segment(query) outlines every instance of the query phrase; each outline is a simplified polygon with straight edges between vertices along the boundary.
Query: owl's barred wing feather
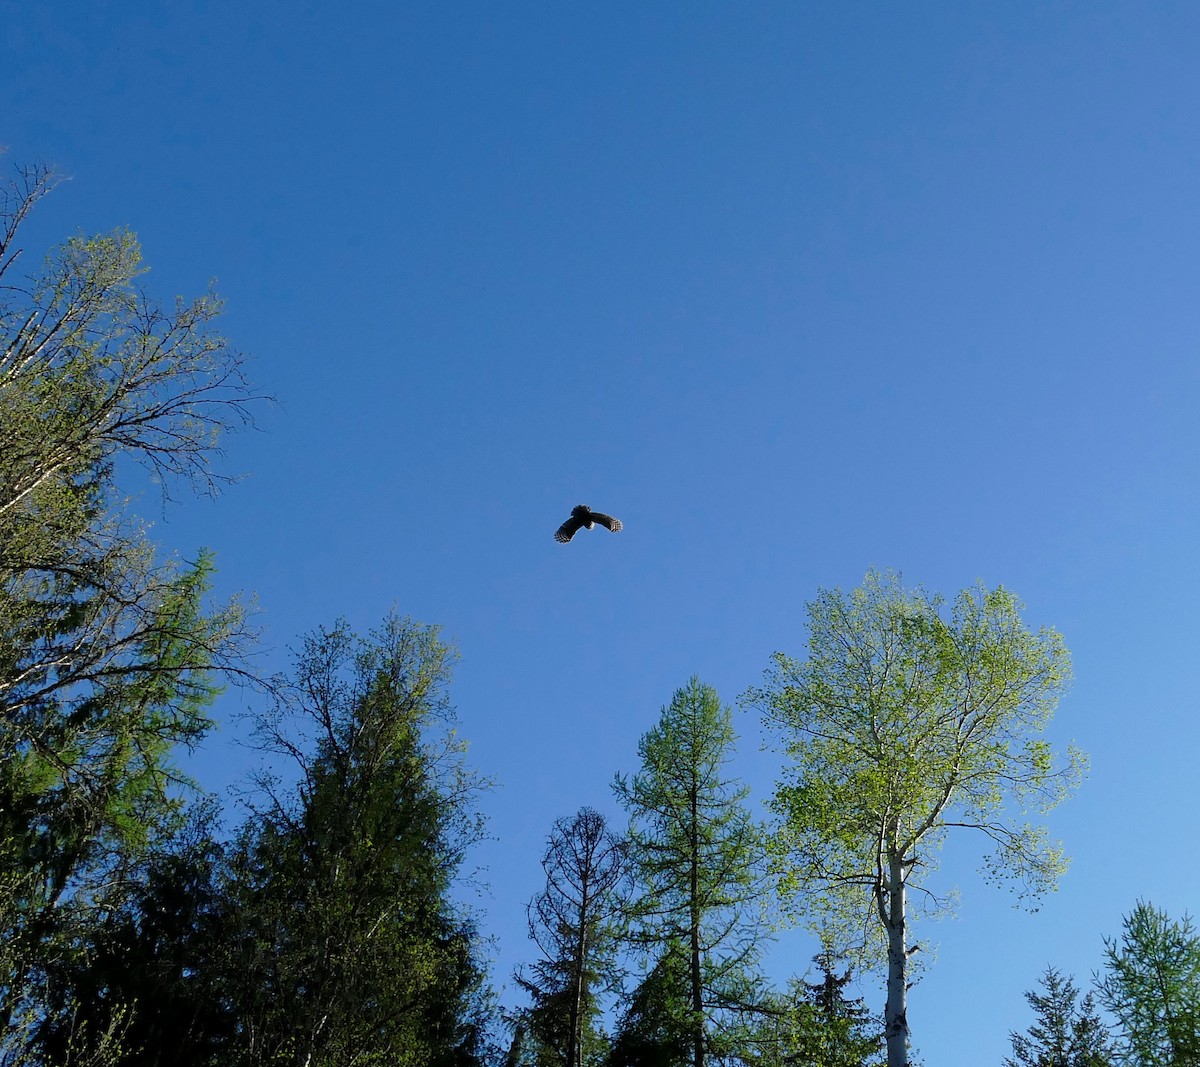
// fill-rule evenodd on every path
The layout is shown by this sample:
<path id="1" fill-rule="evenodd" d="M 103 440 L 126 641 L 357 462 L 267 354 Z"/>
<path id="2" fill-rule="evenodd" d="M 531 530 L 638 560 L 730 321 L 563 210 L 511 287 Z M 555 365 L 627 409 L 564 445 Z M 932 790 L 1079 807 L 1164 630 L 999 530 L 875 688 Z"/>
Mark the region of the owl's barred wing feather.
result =
<path id="1" fill-rule="evenodd" d="M 597 512 L 591 512 L 591 520 L 604 526 L 612 532 L 618 532 L 622 530 L 623 526 L 622 522 L 618 519 L 609 515 Z"/>
<path id="2" fill-rule="evenodd" d="M 558 529 L 555 534 L 555 540 L 561 543 L 568 543 L 572 538 L 576 532 L 586 524 L 584 520 L 572 516 L 563 523 Z"/>

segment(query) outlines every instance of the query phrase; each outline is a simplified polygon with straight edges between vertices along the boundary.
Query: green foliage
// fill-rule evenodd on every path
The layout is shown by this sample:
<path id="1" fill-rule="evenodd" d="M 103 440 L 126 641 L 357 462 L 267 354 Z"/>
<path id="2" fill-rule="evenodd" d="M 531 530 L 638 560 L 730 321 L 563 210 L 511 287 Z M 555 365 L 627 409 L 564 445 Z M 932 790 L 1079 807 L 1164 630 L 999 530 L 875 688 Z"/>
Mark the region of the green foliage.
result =
<path id="1" fill-rule="evenodd" d="M 1024 1034 L 1013 1032 L 1011 1036 L 1013 1055 L 1005 1059 L 1003 1067 L 1109 1067 L 1116 1063 L 1116 1054 L 1111 1036 L 1096 1010 L 1093 995 L 1089 992 L 1080 1000 L 1074 979 L 1048 967 L 1041 980 L 1043 992 L 1027 991 L 1025 997 L 1038 1019 Z"/>
<path id="2" fill-rule="evenodd" d="M 644 1027 L 650 1018 L 658 1029 L 677 1025 L 689 1051 L 689 1062 L 699 1067 L 707 1056 L 726 1058 L 736 1054 L 747 1033 L 744 1020 L 758 997 L 757 964 L 763 940 L 762 834 L 744 805 L 749 790 L 726 775 L 735 742 L 731 711 L 721 705 L 716 691 L 692 677 L 639 742 L 642 768 L 630 779 L 618 775 L 613 788 L 630 817 L 629 851 L 636 892 L 629 908 L 632 941 L 656 962 L 639 992 L 642 1007 L 626 1021 Z M 679 980 L 684 986 L 686 1010 L 646 1003 L 651 993 L 672 991 Z M 657 1038 L 673 1048 L 675 1040 Z"/>
<path id="3" fill-rule="evenodd" d="M 754 1060 L 762 1067 L 879 1067 L 883 1042 L 881 1020 L 867 1009 L 861 1000 L 848 998 L 844 990 L 852 978 L 849 967 L 838 975 L 833 955 L 826 951 L 813 958 L 819 969 L 820 982 L 814 983 L 792 981 L 787 997 L 772 997 L 763 1014 L 756 1041 L 758 1053 Z"/>
<path id="4" fill-rule="evenodd" d="M 72 1063 L 82 1051 L 96 1051 L 90 1035 L 120 1032 L 121 1042 L 107 1051 L 107 1061 L 115 1065 L 134 1063 L 148 1067 L 201 1067 L 222 1062 L 236 1031 L 237 1019 L 221 993 L 219 977 L 225 960 L 226 912 L 220 885 L 223 850 L 214 840 L 210 809 L 203 807 L 176 838 L 151 851 L 129 875 L 129 892 L 89 926 L 78 949 L 50 966 L 48 1007 L 32 1043 L 39 1063 Z"/>
<path id="5" fill-rule="evenodd" d="M 661 947 L 659 957 L 632 993 L 614 1037 L 606 1067 L 685 1067 L 693 1061 L 693 1021 L 688 943 L 676 937 Z"/>
<path id="6" fill-rule="evenodd" d="M 961 592 L 946 619 L 941 598 L 903 587 L 897 575 L 871 571 L 853 593 L 825 589 L 810 606 L 809 657 L 802 662 L 777 652 L 764 686 L 749 691 L 746 701 L 760 707 L 789 761 L 771 803 L 781 825 L 770 846 L 783 891 L 810 923 L 847 950 L 860 949 L 868 960 L 887 960 L 889 1063 L 907 1062 L 908 887 L 924 888 L 948 829 L 975 828 L 995 847 L 984 868 L 993 878 L 1014 883 L 1025 899 L 1034 901 L 1051 888 L 1066 865 L 1060 847 L 1047 841 L 1043 828 L 1010 820 L 1008 811 L 1048 810 L 1069 794 L 1083 771 L 1083 756 L 1072 749 L 1060 764 L 1040 736 L 1069 677 L 1068 656 L 1060 636 L 1052 630 L 1030 631 L 1019 618 L 1020 603 L 1008 590 L 977 587 Z"/>
<path id="7" fill-rule="evenodd" d="M 290 680 L 281 685 L 279 702 L 261 719 L 259 739 L 267 752 L 293 758 L 301 777 L 293 789 L 266 773 L 259 780 L 265 806 L 248 822 L 234 851 L 226 891 L 231 914 L 225 993 L 239 1016 L 239 1038 L 226 1063 L 305 1062 L 315 1064 L 369 1063 L 443 1065 L 474 1063 L 485 1045 L 487 1005 L 474 922 L 449 897 L 467 847 L 480 836 L 481 824 L 471 805 L 484 784 L 464 764 L 465 747 L 455 734 L 446 690 L 454 655 L 435 629 L 392 615 L 369 637 L 357 640 L 343 624 L 307 639 Z"/>
<path id="8" fill-rule="evenodd" d="M 1184 1067 L 1200 1064 L 1200 939 L 1189 916 L 1173 922 L 1163 911 L 1141 901 L 1124 920 L 1121 940 L 1105 939 L 1105 974 L 1097 984 L 1102 1004 L 1119 1021 L 1121 1061 L 1139 1067 Z"/>
<path id="9" fill-rule="evenodd" d="M 210 465 L 222 427 L 245 418 L 241 358 L 210 328 L 220 306 L 211 295 L 164 312 L 134 282 L 141 269 L 136 238 L 125 232 L 67 241 L 26 284 L 13 277 L 17 229 L 54 180 L 44 168 L 19 171 L 0 196 L 0 503 L 0 790 L 0 1050 L 16 1055 L 47 991 L 48 970 L 81 949 L 93 918 L 121 905 L 128 867 L 179 822 L 181 779 L 170 762 L 174 745 L 196 741 L 208 727 L 205 709 L 216 691 L 215 674 L 237 671 L 245 639 L 242 609 L 235 603 L 213 609 L 204 603 L 213 563 L 206 552 L 190 565 L 161 560 L 140 526 L 128 517 L 113 474 L 120 459 L 140 459 L 164 479 L 182 475 L 210 488 L 219 480 Z"/>

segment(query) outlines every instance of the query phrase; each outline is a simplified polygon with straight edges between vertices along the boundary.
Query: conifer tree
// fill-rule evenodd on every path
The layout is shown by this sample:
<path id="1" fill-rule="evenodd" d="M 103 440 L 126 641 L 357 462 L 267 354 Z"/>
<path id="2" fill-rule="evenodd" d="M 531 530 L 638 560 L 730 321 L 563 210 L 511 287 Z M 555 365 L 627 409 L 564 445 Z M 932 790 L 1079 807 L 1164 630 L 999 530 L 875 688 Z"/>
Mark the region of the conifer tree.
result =
<path id="1" fill-rule="evenodd" d="M 454 654 L 433 628 L 392 614 L 368 637 L 358 638 L 343 624 L 316 633 L 305 642 L 291 679 L 281 685 L 279 701 L 260 719 L 259 739 L 266 752 L 293 760 L 296 785 L 269 772 L 259 777 L 258 809 L 242 830 L 226 877 L 228 955 L 223 967 L 224 994 L 238 1014 L 238 1038 L 225 1063 L 246 1065 L 282 1061 L 317 1065 L 365 1062 L 468 1066 L 485 1053 L 488 1006 L 475 923 L 450 896 L 467 849 L 483 829 L 473 801 L 484 784 L 464 763 L 464 746 L 454 733 L 448 687 Z"/>
<path id="2" fill-rule="evenodd" d="M 1124 920 L 1122 938 L 1105 940 L 1105 974 L 1097 983 L 1101 1002 L 1118 1020 L 1122 1060 L 1137 1067 L 1195 1067 L 1200 1064 L 1200 937 L 1188 915 L 1177 921 L 1147 902 L 1140 902 Z"/>
<path id="3" fill-rule="evenodd" d="M 608 1051 L 607 1037 L 600 1025 L 603 994 L 616 988 L 619 978 L 616 957 L 622 914 L 621 891 L 626 872 L 623 842 L 611 833 L 602 814 L 585 806 L 575 816 L 555 821 L 542 862 L 547 884 L 528 907 L 529 934 L 541 953 L 535 962 L 515 976 L 531 1003 L 522 1014 L 537 1067 L 590 1067 L 602 1063 Z"/>
<path id="4" fill-rule="evenodd" d="M 1025 1034 L 1013 1032 L 1011 1036 L 1013 1055 L 1005 1059 L 1004 1067 L 1109 1067 L 1116 1062 L 1112 1038 L 1097 1011 L 1093 994 L 1089 992 L 1080 999 L 1074 979 L 1048 967 L 1041 979 L 1042 992 L 1026 991 L 1025 998 L 1038 1017 Z"/>
<path id="5" fill-rule="evenodd" d="M 631 941 L 652 959 L 654 983 L 641 989 L 643 997 L 654 989 L 684 991 L 684 1005 L 661 1006 L 659 1027 L 682 1026 L 669 1043 L 685 1042 L 691 1067 L 702 1067 L 708 1057 L 726 1058 L 738 1053 L 747 1033 L 746 1021 L 758 995 L 757 963 L 762 947 L 760 858 L 763 838 L 744 804 L 749 791 L 727 773 L 735 741 L 731 715 L 712 688 L 693 677 L 661 712 L 659 720 L 640 740 L 641 769 L 630 778 L 617 776 L 613 789 L 630 816 L 629 845 L 634 894 L 630 907 Z"/>

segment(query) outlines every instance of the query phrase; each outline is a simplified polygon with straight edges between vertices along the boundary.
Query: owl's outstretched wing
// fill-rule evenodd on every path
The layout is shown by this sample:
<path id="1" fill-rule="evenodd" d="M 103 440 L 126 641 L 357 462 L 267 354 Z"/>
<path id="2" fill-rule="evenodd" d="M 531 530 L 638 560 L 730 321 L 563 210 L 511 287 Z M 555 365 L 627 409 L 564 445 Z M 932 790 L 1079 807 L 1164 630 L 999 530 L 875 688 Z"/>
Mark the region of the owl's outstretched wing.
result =
<path id="1" fill-rule="evenodd" d="M 623 525 L 621 521 L 615 517 L 602 513 L 592 511 L 590 516 L 593 521 L 604 526 L 613 533 L 623 530 Z"/>
<path id="2" fill-rule="evenodd" d="M 559 527 L 554 536 L 556 541 L 564 544 L 570 541 L 576 532 L 577 532 L 586 525 L 586 519 L 573 514 Z"/>

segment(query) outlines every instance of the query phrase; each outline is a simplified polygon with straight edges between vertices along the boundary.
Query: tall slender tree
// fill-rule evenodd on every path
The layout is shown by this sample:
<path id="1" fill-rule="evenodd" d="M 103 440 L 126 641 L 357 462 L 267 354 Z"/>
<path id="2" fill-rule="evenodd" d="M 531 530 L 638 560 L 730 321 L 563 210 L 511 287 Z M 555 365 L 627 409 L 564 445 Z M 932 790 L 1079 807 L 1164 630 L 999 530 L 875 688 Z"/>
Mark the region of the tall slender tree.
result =
<path id="1" fill-rule="evenodd" d="M 214 490 L 222 478 L 211 463 L 220 450 L 220 432 L 245 420 L 250 394 L 242 376 L 243 358 L 213 329 L 221 304 L 211 293 L 166 310 L 149 298 L 135 281 L 142 270 L 137 240 L 128 232 L 70 239 L 27 279 L 18 276 L 20 228 L 34 206 L 54 185 L 54 175 L 44 167 L 19 168 L 0 188 L 0 751 L 0 1015 L 0 1051 L 20 1043 L 45 989 L 45 964 L 79 949 L 91 920 L 114 905 L 128 880 L 120 874 L 155 838 L 171 833 L 181 810 L 173 747 L 197 740 L 209 726 L 205 710 L 223 674 L 240 673 L 247 636 L 239 604 L 212 607 L 206 599 L 213 558 L 202 551 L 191 565 L 163 558 L 142 527 L 126 513 L 116 474 L 128 459 L 145 463 L 167 489 L 183 483 Z"/>
<path id="2" fill-rule="evenodd" d="M 433 628 L 391 614 L 377 630 L 359 639 L 343 624 L 316 633 L 303 644 L 291 679 L 280 685 L 280 700 L 260 719 L 259 740 L 268 754 L 292 760 L 295 779 L 263 773 L 255 810 L 234 850 L 226 891 L 228 911 L 224 994 L 239 1015 L 237 1040 L 223 1062 L 246 1065 L 282 1061 L 312 1064 L 383 1063 L 468 1066 L 483 1054 L 487 1023 L 484 977 L 474 920 L 451 897 L 467 850 L 483 831 L 473 803 L 484 783 L 465 765 L 465 747 L 455 734 L 448 687 L 454 654 Z"/>
<path id="3" fill-rule="evenodd" d="M 518 971 L 516 981 L 532 1001 L 523 1015 L 539 1067 L 589 1067 L 602 1061 L 607 1051 L 607 1039 L 598 1025 L 603 993 L 615 988 L 618 978 L 616 954 L 622 914 L 621 891 L 625 873 L 624 843 L 609 830 L 602 814 L 585 806 L 573 817 L 560 819 L 554 824 L 542 862 L 546 885 L 528 907 L 529 933 L 541 955 L 529 968 Z"/>
<path id="4" fill-rule="evenodd" d="M 996 848 L 983 869 L 995 879 L 1012 881 L 1030 902 L 1052 887 L 1066 865 L 1061 848 L 1048 842 L 1044 828 L 1014 820 L 1005 810 L 1048 809 L 1067 796 L 1082 772 L 1083 757 L 1072 748 L 1060 762 L 1041 736 L 1069 674 L 1068 653 L 1054 630 L 1030 631 L 1020 619 L 1020 603 L 1007 589 L 978 586 L 960 593 L 946 619 L 941 598 L 903 587 L 898 576 L 871 571 L 862 586 L 848 595 L 836 589 L 822 591 L 809 607 L 810 635 L 806 662 L 776 652 L 764 685 L 747 693 L 746 701 L 761 708 L 789 761 L 771 804 L 782 822 L 771 844 L 784 892 L 797 901 L 809 919 L 847 944 L 854 940 L 887 966 L 885 1021 L 889 1067 L 908 1063 L 907 991 L 909 982 L 911 891 L 933 895 L 925 880 L 936 867 L 937 852 L 950 829 L 974 829 Z"/>
<path id="5" fill-rule="evenodd" d="M 745 805 L 749 790 L 728 773 L 735 742 L 731 711 L 722 705 L 715 690 L 693 677 L 662 711 L 658 722 L 640 740 L 641 769 L 631 778 L 616 776 L 613 790 L 631 817 L 628 837 L 635 892 L 630 908 L 633 941 L 654 960 L 660 989 L 671 970 L 683 965 L 682 987 L 686 992 L 686 1012 L 676 1018 L 692 1067 L 702 1067 L 709 1055 L 725 1058 L 735 1054 L 747 1032 L 745 1022 L 758 994 L 757 964 L 763 941 L 761 855 L 763 837 Z"/>
<path id="6" fill-rule="evenodd" d="M 1165 912 L 1141 900 L 1124 920 L 1121 940 L 1105 939 L 1105 972 L 1097 984 L 1102 1005 L 1118 1020 L 1122 1060 L 1137 1067 L 1193 1067 L 1200 1064 L 1200 937 L 1188 915 L 1173 921 Z"/>

